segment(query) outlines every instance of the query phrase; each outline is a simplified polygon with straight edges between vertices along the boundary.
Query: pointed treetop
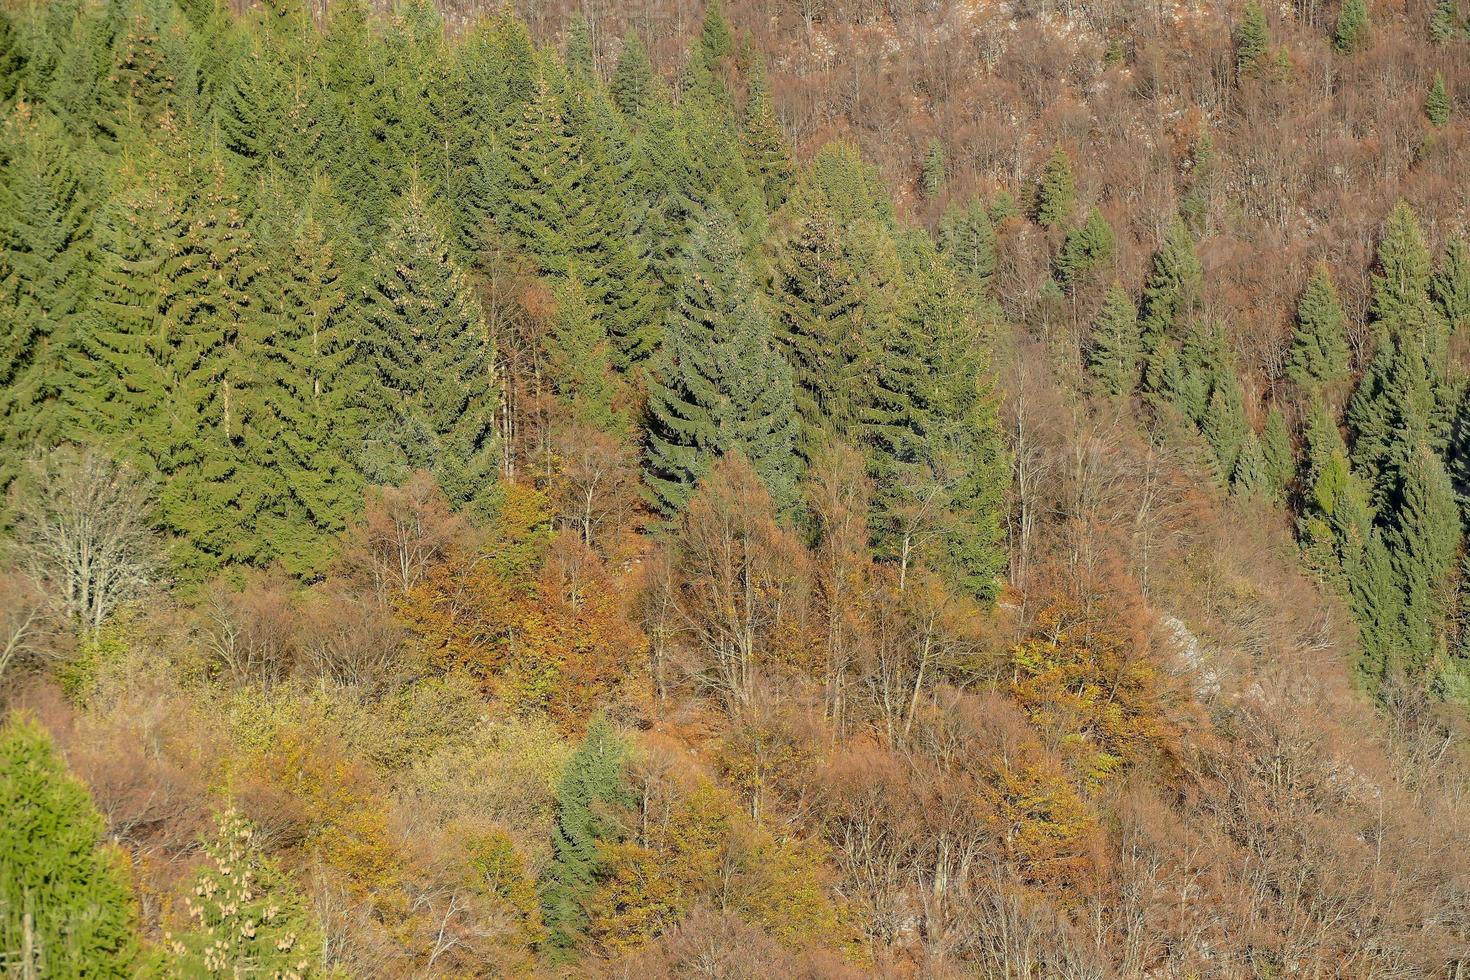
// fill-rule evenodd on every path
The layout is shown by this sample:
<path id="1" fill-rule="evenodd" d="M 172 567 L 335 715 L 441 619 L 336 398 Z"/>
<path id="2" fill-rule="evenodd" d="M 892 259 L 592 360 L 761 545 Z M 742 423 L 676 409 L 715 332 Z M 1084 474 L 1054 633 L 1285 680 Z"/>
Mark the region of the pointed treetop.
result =
<path id="1" fill-rule="evenodd" d="M 1426 295 L 1431 273 L 1431 257 L 1416 213 L 1408 203 L 1400 198 L 1387 220 L 1377 251 L 1377 270 L 1373 278 L 1373 312 L 1376 320 L 1392 320 Z"/>
<path id="2" fill-rule="evenodd" d="M 1441 128 L 1448 122 L 1453 109 L 1453 105 L 1448 94 L 1443 76 L 1440 72 L 1436 71 L 1433 77 L 1431 87 L 1424 104 L 1424 112 L 1430 123 L 1437 128 Z"/>
<path id="3" fill-rule="evenodd" d="M 1333 41 L 1334 47 L 1339 53 L 1346 54 L 1353 53 L 1366 47 L 1369 41 L 1370 31 L 1369 17 L 1366 0 L 1344 0 L 1336 24 Z"/>
<path id="4" fill-rule="evenodd" d="M 1286 371 L 1289 378 L 1304 388 L 1313 389 L 1340 384 L 1348 379 L 1350 368 L 1350 353 L 1347 342 L 1345 314 L 1325 263 L 1319 263 L 1298 301 L 1294 334 Z"/>
<path id="5" fill-rule="evenodd" d="M 570 24 L 565 45 L 565 64 L 568 77 L 579 85 L 592 85 L 596 73 L 595 58 L 590 26 L 586 18 L 580 12 L 575 14 Z"/>
<path id="6" fill-rule="evenodd" d="M 1270 46 L 1270 36 L 1264 12 L 1257 0 L 1249 0 L 1244 9 L 1236 40 L 1236 61 L 1237 75 L 1242 78 L 1259 72 L 1263 65 Z"/>
<path id="7" fill-rule="evenodd" d="M 714 0 L 708 6 L 701 29 L 699 41 L 699 51 L 706 66 L 711 68 L 733 51 L 733 38 L 729 25 L 724 16 L 719 0 Z"/>
<path id="8" fill-rule="evenodd" d="M 1043 168 L 1038 187 L 1036 219 L 1039 224 L 1048 229 L 1057 229 L 1069 223 L 1076 209 L 1076 185 L 1070 158 L 1059 143 Z"/>
<path id="9" fill-rule="evenodd" d="M 638 34 L 630 28 L 624 40 L 623 47 L 608 88 L 614 103 L 627 117 L 638 117 L 657 96 L 661 84 L 650 60 L 646 47 Z"/>

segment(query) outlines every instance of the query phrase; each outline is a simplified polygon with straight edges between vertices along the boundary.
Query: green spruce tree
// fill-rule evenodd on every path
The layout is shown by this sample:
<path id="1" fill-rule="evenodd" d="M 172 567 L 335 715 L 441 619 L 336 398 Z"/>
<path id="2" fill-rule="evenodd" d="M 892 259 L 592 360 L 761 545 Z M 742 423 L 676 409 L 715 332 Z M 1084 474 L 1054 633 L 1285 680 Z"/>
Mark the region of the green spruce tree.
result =
<path id="1" fill-rule="evenodd" d="M 1153 362 L 1163 340 L 1170 337 L 1177 339 L 1198 314 L 1202 284 L 1202 269 L 1195 252 L 1194 240 L 1183 221 L 1176 218 L 1170 224 L 1164 240 L 1155 256 L 1152 271 L 1143 288 L 1140 324 L 1142 348 L 1145 357 Z"/>
<path id="2" fill-rule="evenodd" d="M 1341 54 L 1350 54 L 1361 50 L 1369 44 L 1371 31 L 1366 0 L 1343 0 L 1336 23 L 1333 39 L 1334 48 Z"/>
<path id="3" fill-rule="evenodd" d="M 387 236 L 370 261 L 361 309 L 358 341 L 371 373 L 366 395 L 368 443 L 359 463 L 371 483 L 401 482 L 414 468 L 431 470 L 451 501 L 484 512 L 496 487 L 500 457 L 495 418 L 499 398 L 492 343 L 477 300 L 419 189 L 414 188 L 401 200 Z"/>
<path id="4" fill-rule="evenodd" d="M 186 928 L 165 936 L 171 974 L 183 977 L 220 978 L 256 975 L 307 978 L 326 974 L 320 963 L 324 941 L 309 904 L 287 874 L 263 855 L 253 825 L 231 809 L 220 816 L 217 835 L 203 847 L 208 863 L 197 873 L 192 891 L 182 902 L 188 918 Z"/>
<path id="5" fill-rule="evenodd" d="M 573 15 L 567 34 L 565 45 L 564 62 L 568 77 L 578 86 L 591 87 L 595 82 L 597 70 L 590 26 L 586 18 L 580 11 Z"/>
<path id="6" fill-rule="evenodd" d="M 579 278 L 575 274 L 555 284 L 557 311 L 552 333 L 548 339 L 548 364 L 558 396 L 570 420 L 575 424 L 613 433 L 620 433 L 627 427 L 618 407 L 619 395 L 618 384 L 612 370 L 610 347 L 606 334 L 595 317 Z"/>
<path id="7" fill-rule="evenodd" d="M 62 398 L 71 385 L 69 374 L 70 353 L 81 340 L 88 309 L 93 260 L 90 203 L 58 120 L 44 110 L 14 116 L 0 132 L 0 246 L 0 317 L 6 322 L 0 341 L 0 386 L 4 423 L 0 433 L 0 486 L 11 482 L 19 459 L 35 449 L 54 445 L 66 427 Z"/>
<path id="8" fill-rule="evenodd" d="M 1257 0 L 1247 0 L 1236 36 L 1236 76 L 1241 79 L 1259 74 L 1265 65 L 1271 42 L 1264 11 Z"/>
<path id="9" fill-rule="evenodd" d="M 1453 333 L 1470 327 L 1470 244 L 1463 235 L 1454 235 L 1447 244 L 1444 256 L 1431 281 L 1431 295 Z"/>
<path id="10" fill-rule="evenodd" d="M 1243 498 L 1252 499 L 1264 497 L 1270 493 L 1270 482 L 1266 472 L 1266 465 L 1262 448 L 1259 438 L 1247 428 L 1245 437 L 1241 444 L 1229 482 L 1232 493 Z"/>
<path id="11" fill-rule="evenodd" d="M 1102 391 L 1111 396 L 1125 396 L 1132 393 L 1139 380 L 1140 337 L 1137 311 L 1126 291 L 1115 281 L 1108 291 L 1093 326 L 1088 356 L 1088 368 Z"/>
<path id="12" fill-rule="evenodd" d="M 951 585 L 986 603 L 995 598 L 1004 561 L 1000 514 L 1009 468 L 981 336 L 987 326 L 976 316 L 971 299 L 925 234 L 912 231 L 899 237 L 901 277 L 897 292 L 902 299 L 897 315 L 879 320 L 867 345 L 872 349 L 852 440 L 867 449 L 870 471 L 877 489 L 871 522 L 879 555 L 899 564 L 901 582 L 919 559 L 945 576 Z"/>
<path id="13" fill-rule="evenodd" d="M 649 502 L 663 515 L 671 517 L 680 512 L 715 457 L 739 448 L 783 509 L 794 504 L 797 472 L 794 444 L 797 426 L 790 367 L 773 346 L 770 317 L 745 265 L 744 250 L 736 225 L 728 215 L 717 211 L 708 215 L 695 232 L 684 261 L 681 288 L 667 328 L 667 340 L 648 393 L 648 437 L 644 471 Z"/>
<path id="14" fill-rule="evenodd" d="M 265 410 L 246 447 L 275 483 L 274 505 L 260 530 L 287 569 L 299 574 L 322 569 L 331 538 L 342 530 L 360 505 L 363 481 L 353 461 L 365 432 L 366 373 L 352 337 L 358 294 L 348 286 L 341 248 L 311 210 L 272 257 L 267 308 L 270 320 L 259 351 Z"/>
<path id="15" fill-rule="evenodd" d="M 556 810 L 552 841 L 552 854 L 541 880 L 541 906 L 553 956 L 567 959 L 583 936 L 588 924 L 586 906 L 607 866 L 599 845 L 617 841 L 624 832 L 618 821 L 618 809 L 634 802 L 625 773 L 629 749 L 600 714 L 589 726 L 585 737 L 567 762 L 556 788 Z"/>
<path id="16" fill-rule="evenodd" d="M 658 95 L 659 81 L 640 36 L 630 28 L 624 39 L 623 46 L 610 83 L 609 91 L 615 105 L 629 120 L 640 120 L 646 109 Z"/>
<path id="17" fill-rule="evenodd" d="M 1241 386 L 1233 371 L 1227 368 L 1214 381 L 1207 409 L 1201 422 L 1201 429 L 1213 452 L 1216 470 L 1223 484 L 1228 486 L 1233 482 L 1240 456 L 1247 442 L 1254 438 L 1245 416 Z M 1252 479 L 1259 482 L 1263 465 L 1258 458 L 1253 463 Z"/>
<path id="18" fill-rule="evenodd" d="M 170 311 L 171 328 L 159 351 L 166 372 L 169 427 L 158 464 L 166 479 L 159 496 L 159 522 L 179 540 L 175 555 L 177 572 L 189 578 L 205 575 L 222 563 L 268 561 L 272 556 L 257 532 L 261 518 L 273 505 L 271 479 L 243 449 L 264 414 L 258 347 L 268 324 L 260 299 L 262 264 L 257 244 L 245 224 L 244 204 L 232 184 L 223 162 L 217 155 L 184 178 L 189 188 L 182 207 L 189 220 L 173 245 L 173 301 Z"/>
<path id="19" fill-rule="evenodd" d="M 1316 392 L 1333 389 L 1349 379 L 1350 357 L 1346 332 L 1346 316 L 1325 264 L 1319 264 L 1298 301 L 1294 333 L 1286 370 L 1289 378 L 1305 390 Z"/>
<path id="20" fill-rule="evenodd" d="M 611 342 L 615 366 L 625 372 L 646 362 L 661 340 L 659 284 L 641 235 L 647 216 L 640 203 L 630 200 L 628 188 L 633 179 L 635 151 L 626 123 L 601 91 L 584 93 L 571 116 L 588 169 L 587 192 L 589 231 L 576 260 L 593 315 Z"/>
<path id="21" fill-rule="evenodd" d="M 568 116 L 563 79 L 555 65 L 544 64 L 532 95 L 508 139 L 507 199 L 500 208 L 499 224 L 546 275 L 565 275 L 571 262 L 582 256 L 596 232 L 589 194 L 590 173 L 579 136 Z"/>
<path id="22" fill-rule="evenodd" d="M 704 66 L 712 70 L 723 59 L 732 53 L 734 47 L 733 36 L 718 0 L 715 0 L 708 5 L 696 46 L 695 53 Z"/>
<path id="23" fill-rule="evenodd" d="M 1064 149 L 1058 144 L 1045 165 L 1038 183 L 1035 216 L 1039 225 L 1050 230 L 1060 230 L 1070 223 L 1076 208 L 1076 185 L 1070 158 Z"/>
<path id="24" fill-rule="evenodd" d="M 768 210 L 774 211 L 784 203 L 790 192 L 794 170 L 786 138 L 777 120 L 763 58 L 753 50 L 751 60 L 741 136 L 741 144 L 748 172 L 762 190 Z"/>
<path id="25" fill-rule="evenodd" d="M 1443 128 L 1449 120 L 1453 106 L 1448 94 L 1443 76 L 1436 70 L 1423 107 L 1426 118 L 1435 128 Z"/>
<path id="26" fill-rule="evenodd" d="M 1456 0 L 1438 0 L 1432 11 L 1429 24 L 1429 33 L 1431 40 L 1438 44 L 1444 44 L 1462 38 L 1460 11 Z"/>
<path id="27" fill-rule="evenodd" d="M 21 87 L 26 70 L 26 57 L 20 32 L 15 25 L 15 17 L 7 10 L 0 10 L 0 106 L 7 106 L 15 97 Z"/>
<path id="28" fill-rule="evenodd" d="M 1274 403 L 1268 412 L 1266 424 L 1261 437 L 1261 448 L 1263 467 L 1267 490 L 1274 499 L 1282 500 L 1294 477 L 1296 465 L 1290 436 L 1284 416 Z"/>
<path id="29" fill-rule="evenodd" d="M 127 861 L 120 849 L 105 843 L 105 826 L 83 785 L 67 773 L 50 739 L 36 723 L 13 715 L 0 730 L 0 843 L 0 947 L 4 951 L 7 974 L 17 977 L 133 977 L 141 966 Z"/>
<path id="30" fill-rule="evenodd" d="M 943 188 L 947 177 L 946 162 L 943 145 L 937 136 L 928 142 L 922 163 L 920 184 L 925 196 L 932 199 L 938 196 Z"/>
<path id="31" fill-rule="evenodd" d="M 896 313 L 892 295 L 897 275 L 897 256 L 886 225 L 862 212 L 847 212 L 837 205 L 835 190 L 862 182 L 860 172 L 832 170 L 805 175 L 786 211 L 792 231 L 777 249 L 774 264 L 772 290 L 776 301 L 777 338 L 794 372 L 796 406 L 800 420 L 799 452 L 808 460 L 826 443 L 848 430 L 855 421 L 865 362 L 863 355 L 870 335 Z"/>
<path id="32" fill-rule="evenodd" d="M 1116 237 L 1111 226 L 1098 209 L 1093 208 L 1082 225 L 1069 231 L 1055 262 L 1056 278 L 1059 285 L 1069 293 L 1074 293 L 1087 287 L 1100 278 L 1104 281 L 1111 274 L 1116 251 Z"/>
<path id="33" fill-rule="evenodd" d="M 1442 630 L 1448 609 L 1448 580 L 1454 569 L 1462 535 L 1460 515 L 1455 492 L 1438 454 L 1422 443 L 1409 452 L 1391 508 L 1391 524 L 1385 536 L 1395 580 L 1402 597 L 1401 661 L 1389 660 L 1388 672 L 1413 678 L 1420 676 L 1442 645 Z"/>
<path id="34" fill-rule="evenodd" d="M 126 180 L 100 213 L 96 233 L 95 277 L 87 324 L 69 368 L 75 381 L 65 393 L 68 414 L 84 438 L 98 438 L 110 444 L 115 453 L 149 471 L 157 471 L 167 444 L 171 414 L 171 376 L 168 339 L 176 330 L 179 256 L 173 244 L 184 234 L 185 218 L 172 182 L 156 169 L 137 173 L 125 172 L 120 181 Z"/>
<path id="35" fill-rule="evenodd" d="M 972 197 L 967 202 L 951 204 L 940 219 L 939 230 L 940 249 L 959 275 L 963 284 L 978 296 L 988 295 L 997 260 L 995 229 L 983 201 L 977 197 Z"/>

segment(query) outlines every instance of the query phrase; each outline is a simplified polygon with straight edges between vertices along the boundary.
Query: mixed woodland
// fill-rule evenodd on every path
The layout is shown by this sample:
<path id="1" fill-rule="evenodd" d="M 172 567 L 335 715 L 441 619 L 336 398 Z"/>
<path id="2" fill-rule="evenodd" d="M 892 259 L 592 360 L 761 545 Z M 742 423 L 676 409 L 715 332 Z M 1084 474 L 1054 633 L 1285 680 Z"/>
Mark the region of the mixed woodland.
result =
<path id="1" fill-rule="evenodd" d="M 1470 10 L 1455 0 L 755 0 L 478 4 L 425 0 L 0 0 L 0 975 L 19 977 L 458 977 L 757 978 L 1462 977 L 1470 952 Z"/>

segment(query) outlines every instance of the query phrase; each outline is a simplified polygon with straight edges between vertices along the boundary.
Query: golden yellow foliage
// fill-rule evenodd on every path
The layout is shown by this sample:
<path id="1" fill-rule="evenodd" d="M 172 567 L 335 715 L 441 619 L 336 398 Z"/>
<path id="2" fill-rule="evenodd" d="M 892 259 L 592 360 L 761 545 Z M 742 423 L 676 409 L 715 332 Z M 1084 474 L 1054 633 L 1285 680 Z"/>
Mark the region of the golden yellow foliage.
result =
<path id="1" fill-rule="evenodd" d="M 591 905 L 592 933 L 609 950 L 626 951 L 650 941 L 701 902 L 722 909 L 758 926 L 792 947 L 815 944 L 838 946 L 845 944 L 838 907 L 826 889 L 823 852 L 817 844 L 799 839 L 781 839 L 743 814 L 729 793 L 703 780 L 675 808 L 668 822 L 650 828 L 643 841 L 610 846 L 604 853 L 612 870 Z"/>
<path id="2" fill-rule="evenodd" d="M 526 582 L 499 569 L 500 563 L 475 552 L 460 552 L 434 568 L 398 602 L 397 613 L 416 638 L 426 666 L 438 671 L 465 668 L 481 680 L 487 692 L 518 712 L 545 712 L 567 728 L 582 725 L 602 698 L 644 660 L 647 640 L 625 615 L 617 586 L 596 555 L 571 539 L 562 539 L 534 578 Z"/>
<path id="3" fill-rule="evenodd" d="M 1031 635 L 1012 650 L 1010 694 L 1042 731 L 1057 735 L 1060 748 L 1086 786 L 1094 788 L 1121 767 L 1171 752 L 1179 733 L 1170 717 L 1169 684 L 1155 659 L 1134 639 L 1109 630 L 1073 628 L 1068 620 L 1077 611 L 1065 602 L 1057 602 L 1043 610 Z"/>

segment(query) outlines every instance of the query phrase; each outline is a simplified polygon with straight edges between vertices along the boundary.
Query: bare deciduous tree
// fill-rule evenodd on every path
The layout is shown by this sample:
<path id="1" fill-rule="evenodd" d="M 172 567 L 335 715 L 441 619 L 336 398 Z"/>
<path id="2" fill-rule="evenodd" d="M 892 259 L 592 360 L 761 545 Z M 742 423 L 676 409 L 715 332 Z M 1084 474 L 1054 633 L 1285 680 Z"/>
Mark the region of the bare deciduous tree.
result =
<path id="1" fill-rule="evenodd" d="M 48 647 L 42 641 L 46 597 L 28 577 L 13 573 L 0 574 L 0 680 L 3 680 L 8 670 L 24 661 L 33 659 Z"/>
<path id="2" fill-rule="evenodd" d="M 32 459 L 11 492 L 15 519 L 12 547 L 16 563 L 70 619 L 87 632 L 95 632 L 118 606 L 141 595 L 156 578 L 160 548 L 149 518 L 150 505 L 147 484 L 134 470 L 91 449 L 66 445 Z"/>
<path id="3" fill-rule="evenodd" d="M 560 480 L 558 484 L 559 509 L 566 524 L 574 529 L 585 545 L 606 553 L 606 538 L 612 529 L 627 527 L 635 510 L 639 483 L 639 472 L 633 448 L 608 434 L 589 427 L 573 427 L 557 435 L 556 452 L 561 460 Z"/>
<path id="4" fill-rule="evenodd" d="M 807 584 L 807 560 L 798 540 L 777 523 L 771 498 L 748 463 L 734 453 L 716 462 L 709 476 L 689 505 L 676 545 L 679 554 L 675 565 L 684 583 L 679 607 L 702 662 L 696 669 L 705 684 L 719 692 L 733 716 L 749 705 L 763 659 Z"/>
<path id="5" fill-rule="evenodd" d="M 430 474 L 418 470 L 400 487 L 372 487 L 367 493 L 363 517 L 347 532 L 341 560 L 348 578 L 370 590 L 384 603 L 393 595 L 407 592 L 415 586 L 433 565 L 445 557 L 452 542 L 468 533 L 467 524 L 452 510 Z"/>

